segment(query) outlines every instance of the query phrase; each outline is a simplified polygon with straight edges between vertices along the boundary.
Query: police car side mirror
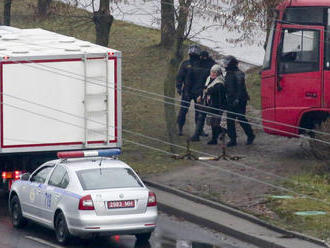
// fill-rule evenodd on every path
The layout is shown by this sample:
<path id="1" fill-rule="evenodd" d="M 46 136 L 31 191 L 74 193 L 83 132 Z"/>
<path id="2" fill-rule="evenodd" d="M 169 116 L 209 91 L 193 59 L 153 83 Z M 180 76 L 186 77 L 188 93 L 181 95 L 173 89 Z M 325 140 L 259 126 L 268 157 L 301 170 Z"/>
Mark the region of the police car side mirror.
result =
<path id="1" fill-rule="evenodd" d="M 24 173 L 21 177 L 20 179 L 24 181 L 28 181 L 30 177 L 31 174 L 29 173 Z"/>

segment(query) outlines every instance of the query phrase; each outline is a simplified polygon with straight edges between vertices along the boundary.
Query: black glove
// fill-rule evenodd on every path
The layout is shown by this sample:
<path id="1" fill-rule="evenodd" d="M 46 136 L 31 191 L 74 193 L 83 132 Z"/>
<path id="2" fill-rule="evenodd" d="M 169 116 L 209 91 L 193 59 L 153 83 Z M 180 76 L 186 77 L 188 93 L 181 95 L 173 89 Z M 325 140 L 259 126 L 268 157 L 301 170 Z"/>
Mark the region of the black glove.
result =
<path id="1" fill-rule="evenodd" d="M 233 107 L 237 107 L 238 106 L 240 102 L 239 103 L 239 99 L 235 99 L 232 104 Z"/>
<path id="2" fill-rule="evenodd" d="M 181 97 L 182 91 L 182 90 L 178 88 L 177 89 L 178 96 L 179 94 Z"/>

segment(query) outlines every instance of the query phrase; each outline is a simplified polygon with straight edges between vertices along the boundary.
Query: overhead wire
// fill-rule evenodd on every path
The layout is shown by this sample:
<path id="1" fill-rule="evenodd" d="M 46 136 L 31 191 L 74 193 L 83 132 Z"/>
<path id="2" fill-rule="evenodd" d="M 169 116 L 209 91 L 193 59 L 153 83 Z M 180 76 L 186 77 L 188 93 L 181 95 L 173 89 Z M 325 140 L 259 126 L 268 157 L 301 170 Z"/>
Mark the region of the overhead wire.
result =
<path id="1" fill-rule="evenodd" d="M 242 114 L 237 113 L 223 109 L 219 109 L 211 107 L 206 107 L 200 104 L 196 104 L 195 106 L 204 108 L 204 109 L 221 111 L 237 115 L 238 116 L 245 116 L 250 119 L 254 119 L 259 121 L 263 121 L 265 123 L 269 123 L 283 126 L 296 129 L 303 130 L 308 132 L 312 132 L 316 134 L 330 136 L 330 133 L 305 128 L 275 121 L 271 121 L 269 120 Z M 322 143 L 326 144 L 330 144 L 330 142 L 306 136 L 300 135 L 296 133 L 282 130 L 277 128 L 271 127 L 265 127 L 259 124 L 252 122 L 250 122 L 251 125 L 271 131 L 279 132 L 280 133 L 295 137 L 298 137 L 310 140 L 315 140 Z M 74 79 L 80 80 L 85 76 L 78 74 L 74 73 L 71 71 L 67 71 L 63 69 L 60 69 L 52 67 L 51 66 L 37 63 L 35 63 L 31 60 L 23 60 L 26 62 L 30 62 L 38 66 L 32 66 L 24 63 L 24 65 L 39 69 L 38 67 L 41 66 L 47 68 L 53 69 L 56 71 L 47 70 L 49 71 L 69 78 L 71 74 L 79 77 Z M 190 102 L 188 101 L 181 100 L 163 95 L 153 92 L 151 92 L 127 86 L 121 86 L 121 88 L 125 88 L 134 91 L 138 91 L 138 92 L 172 100 L 179 102 L 184 102 L 182 103 L 190 104 Z M 151 99 L 156 100 L 164 103 L 189 109 L 189 107 L 183 106 L 179 104 L 175 104 L 162 100 L 157 99 L 150 97 L 147 98 Z M 88 83 L 100 86 L 101 87 L 105 87 L 107 86 L 99 84 L 95 82 L 103 82 L 100 80 L 95 78 L 94 82 L 89 81 Z M 198 110 L 198 112 L 207 114 L 210 112 L 202 110 Z M 59 72 L 64 72 L 70 74 L 70 75 L 66 75 Z M 229 119 L 236 120 L 232 118 L 225 117 L 223 118 Z M 216 116 L 221 117 L 222 115 L 213 114 Z M 1 54 L 7 56 L 9 54 L 0 53 Z M 243 121 L 237 120 L 243 123 L 248 123 Z M 18 61 L 17 64 L 22 64 Z M 16 63 L 14 60 L 13 63 Z"/>
<path id="2" fill-rule="evenodd" d="M 330 142 L 319 139 L 301 135 L 296 134 L 291 132 L 285 131 L 275 128 L 269 127 L 265 127 L 261 125 L 256 123 L 250 122 L 250 124 L 256 127 L 260 128 L 264 128 L 267 130 L 278 132 L 282 134 L 285 134 L 291 136 L 298 137 L 309 140 L 313 140 L 324 144 L 330 145 Z M 73 73 L 68 71 L 62 70 L 58 71 L 57 68 L 50 67 L 51 68 L 51 69 L 55 69 L 57 71 L 47 70 L 48 71 L 60 75 L 71 78 L 76 79 L 81 81 L 82 79 L 82 75 L 76 74 Z M 137 95 L 160 102 L 167 104 L 185 108 L 189 109 L 189 107 L 188 106 L 184 106 L 159 99 L 148 96 L 141 95 L 134 92 L 135 95 Z M 94 82 L 88 81 L 88 83 L 96 85 L 102 87 L 106 87 L 104 84 L 99 84 Z M 78 78 L 72 77 L 71 75 L 67 75 L 60 72 L 64 72 L 78 76 Z M 206 114 L 210 112 L 202 110 L 198 110 L 198 112 Z M 39 69 L 38 67 L 31 65 L 25 63 L 24 65 Z M 223 117 L 224 119 L 235 120 L 235 118 L 231 118 L 226 116 L 227 117 Z M 43 66 L 44 67 L 49 67 L 45 65 L 41 64 L 34 63 L 34 64 Z M 212 114 L 215 116 L 221 117 L 223 115 L 217 114 Z M 317 132 L 322 134 L 329 135 L 328 133 L 319 132 Z M 242 123 L 249 123 L 244 121 L 240 120 L 238 120 Z M 111 86 L 107 86 L 110 88 L 114 89 L 115 88 Z M 121 90 L 119 87 L 117 90 Z M 95 81 L 101 81 L 99 80 L 95 79 L 97 80 Z M 236 113 L 232 112 L 230 112 L 234 114 Z M 221 111 L 225 111 L 227 110 L 223 110 Z M 131 93 L 133 92 L 128 92 Z"/>
<path id="3" fill-rule="evenodd" d="M 42 104 L 32 101 L 19 97 L 6 94 L 6 96 L 22 101 L 22 102 L 32 104 L 50 110 L 65 114 L 71 117 L 73 116 L 73 117 L 81 119 L 86 119 L 95 123 L 102 124 L 103 126 L 106 124 L 95 120 L 88 119 L 88 118 L 71 113 L 55 108 Z M 307 184 L 302 184 L 294 180 L 288 178 L 264 171 L 254 167 L 235 161 L 232 161 L 233 164 L 249 169 L 260 172 L 266 175 L 278 178 L 279 179 L 298 185 L 306 186 L 310 188 L 314 188 Z M 168 142 L 161 139 L 156 138 L 136 132 L 137 131 L 131 131 L 127 129 L 121 128 L 122 131 L 130 134 L 133 135 L 145 138 L 151 140 L 155 141 L 160 142 L 167 145 L 174 146 L 181 149 L 186 149 L 186 147 Z M 197 150 L 191 149 L 192 152 L 209 156 L 213 156 L 215 157 L 216 155 Z M 15 107 L 14 105 L 3 103 L 6 105 L 16 108 L 20 110 L 23 110 L 23 108 Z M 118 129 L 118 127 L 110 126 L 106 128 L 111 128 Z M 55 120 L 62 122 L 62 121 L 57 119 L 57 118 L 52 119 Z M 37 113 L 31 111 L 31 113 L 38 115 Z M 40 116 L 45 117 L 44 115 L 40 114 Z"/>
<path id="4" fill-rule="evenodd" d="M 232 113 L 238 116 L 245 116 L 251 119 L 256 119 L 254 120 L 262 121 L 265 123 L 269 123 L 287 127 L 301 130 L 309 132 L 312 130 L 298 126 L 296 126 L 280 122 L 272 120 L 262 119 L 257 117 L 236 113 L 231 112 L 227 110 L 226 109 L 227 113 Z M 189 102 L 185 101 L 174 98 L 159 94 L 153 92 L 145 91 L 131 87 L 126 86 L 122 86 L 123 88 L 127 88 L 128 89 L 142 92 L 146 94 L 155 95 L 159 97 L 161 97 L 169 99 L 173 99 L 176 101 L 188 103 Z M 316 130 L 313 130 L 313 133 L 315 133 L 323 135 L 329 135 L 330 137 L 330 133 L 327 133 Z M 43 45 L 43 47 L 57 49 L 62 49 L 60 48 L 51 46 L 47 46 Z M 218 109 L 210 107 L 206 107 L 209 109 L 218 110 Z M 77 74 L 75 75 L 82 77 L 83 77 L 83 75 Z M 37 45 L 38 44 L 32 43 L 30 44 L 35 45 Z M 292 133 L 293 136 L 297 135 L 294 133 Z M 220 109 L 221 111 L 225 111 L 224 109 Z M 50 67 L 50 68 L 55 69 L 55 68 Z M 195 106 L 199 106 L 198 104 Z M 71 72 L 70 72 L 70 73 L 74 74 Z"/>
<path id="5" fill-rule="evenodd" d="M 330 135 L 327 133 L 322 133 L 325 134 Z M 161 96 L 164 97 L 166 96 Z M 296 128 L 297 128 L 297 127 L 296 126 Z M 308 130 L 309 130 L 309 129 L 308 128 Z"/>
<path id="6" fill-rule="evenodd" d="M 232 175 L 244 178 L 248 180 L 256 182 L 276 189 L 294 194 L 294 195 L 312 200 L 324 203 L 325 204 L 330 205 L 330 202 L 299 193 L 293 190 L 288 189 L 284 187 L 275 185 L 271 183 L 265 182 L 261 180 L 251 177 L 234 172 L 231 171 L 217 166 L 215 166 L 208 162 L 196 161 L 201 164 L 206 165 L 209 167 L 214 168 Z M 82 129 L 84 129 L 85 128 L 81 126 L 76 124 L 61 120 L 54 117 L 38 113 L 28 109 L 19 107 L 11 104 L 4 103 L 2 104 L 22 111 L 49 119 L 66 124 L 72 126 Z M 153 148 L 155 150 L 165 152 L 166 154 L 170 154 L 175 155 L 174 153 L 171 153 L 162 149 L 155 148 L 144 144 L 141 144 L 145 147 Z M 129 139 L 129 142 L 137 144 L 139 144 L 138 142 L 130 141 Z M 98 131 L 94 131 L 92 132 L 98 133 Z M 122 139 L 125 140 L 127 139 Z"/>

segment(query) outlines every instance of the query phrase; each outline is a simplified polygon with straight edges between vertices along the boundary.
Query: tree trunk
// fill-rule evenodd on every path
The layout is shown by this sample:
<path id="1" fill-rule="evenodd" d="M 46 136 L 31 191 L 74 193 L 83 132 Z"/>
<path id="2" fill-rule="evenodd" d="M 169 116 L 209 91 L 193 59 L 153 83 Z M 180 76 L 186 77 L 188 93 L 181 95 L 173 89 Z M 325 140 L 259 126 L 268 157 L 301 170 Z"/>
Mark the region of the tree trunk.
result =
<path id="1" fill-rule="evenodd" d="M 48 15 L 49 11 L 49 7 L 51 3 L 52 0 L 38 0 L 38 15 L 41 17 L 46 17 Z"/>
<path id="2" fill-rule="evenodd" d="M 109 6 L 110 2 L 109 1 L 111 0 L 100 0 L 100 7 L 98 11 L 93 13 L 94 14 L 93 19 L 94 25 L 95 23 L 96 37 L 96 44 L 104 46 L 108 46 L 109 41 L 109 37 L 111 26 L 113 22 L 113 17 L 110 13 Z"/>
<path id="3" fill-rule="evenodd" d="M 172 144 L 175 144 L 177 140 L 176 127 L 176 119 L 175 102 L 174 97 L 175 99 L 175 83 L 177 71 L 179 66 L 182 59 L 176 58 L 174 55 L 175 51 L 171 57 L 171 58 L 167 68 L 167 74 L 164 83 L 164 96 L 165 94 L 164 102 L 165 100 L 164 106 L 166 125 L 168 138 L 168 142 Z M 172 145 L 170 145 L 170 150 L 172 153 L 176 153 L 176 147 Z"/>
<path id="4" fill-rule="evenodd" d="M 165 112 L 165 116 L 167 131 L 169 143 L 176 144 L 176 116 L 174 103 L 175 93 L 175 87 L 176 75 L 179 67 L 183 58 L 183 44 L 185 37 L 184 33 L 186 28 L 190 4 L 191 4 L 191 0 L 183 1 L 185 0 L 179 0 L 180 8 L 178 18 L 178 23 L 177 28 L 175 34 L 175 38 L 174 43 L 172 46 L 169 65 L 168 63 L 167 74 L 164 83 L 164 89 L 165 101 L 164 106 Z M 173 145 L 170 146 L 170 151 L 174 153 L 176 152 L 176 147 Z"/>
<path id="5" fill-rule="evenodd" d="M 174 0 L 161 0 L 161 40 L 160 45 L 165 48 L 169 48 L 174 44 L 175 36 L 175 31 L 174 4 Z"/>
<path id="6" fill-rule="evenodd" d="M 11 18 L 11 5 L 12 1 L 10 0 L 4 0 L 4 25 L 9 26 L 10 26 Z"/>

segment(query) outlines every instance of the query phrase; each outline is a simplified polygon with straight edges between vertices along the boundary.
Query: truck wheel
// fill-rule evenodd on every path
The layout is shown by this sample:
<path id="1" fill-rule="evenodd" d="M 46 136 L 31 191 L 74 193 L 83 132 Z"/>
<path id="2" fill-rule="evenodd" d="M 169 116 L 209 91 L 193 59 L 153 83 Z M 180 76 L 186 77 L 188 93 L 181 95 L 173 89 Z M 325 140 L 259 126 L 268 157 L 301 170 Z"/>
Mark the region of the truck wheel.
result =
<path id="1" fill-rule="evenodd" d="M 311 134 L 312 138 L 317 139 L 317 140 L 310 140 L 310 145 L 313 155 L 318 159 L 325 160 L 329 160 L 330 158 L 330 145 L 328 144 L 317 141 L 318 140 L 321 140 L 330 143 L 330 135 L 320 134 L 315 132 Z M 321 132 L 328 133 L 330 134 L 330 118 L 328 118 L 328 119 L 321 123 L 315 126 L 315 130 Z"/>
<path id="2" fill-rule="evenodd" d="M 60 213 L 57 214 L 55 220 L 55 230 L 57 241 L 61 244 L 67 244 L 71 238 L 64 215 L 61 211 Z"/>
<path id="3" fill-rule="evenodd" d="M 23 217 L 20 203 L 19 199 L 15 194 L 11 200 L 10 202 L 11 216 L 12 223 L 15 228 L 20 228 L 27 224 L 27 220 Z"/>
<path id="4" fill-rule="evenodd" d="M 137 234 L 135 235 L 138 242 L 148 242 L 151 236 L 151 232 L 147 233 Z"/>

